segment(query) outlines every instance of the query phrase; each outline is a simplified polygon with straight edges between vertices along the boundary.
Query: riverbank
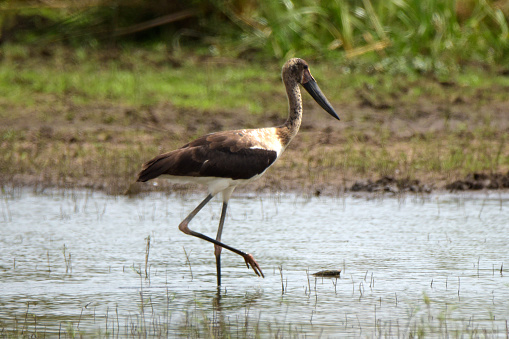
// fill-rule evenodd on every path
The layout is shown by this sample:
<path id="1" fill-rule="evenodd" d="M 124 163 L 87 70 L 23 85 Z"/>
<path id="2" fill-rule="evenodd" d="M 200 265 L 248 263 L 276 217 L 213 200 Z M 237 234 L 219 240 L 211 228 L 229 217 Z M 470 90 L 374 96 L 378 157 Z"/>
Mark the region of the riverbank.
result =
<path id="1" fill-rule="evenodd" d="M 132 185 L 143 162 L 162 152 L 172 150 L 205 133 L 223 130 L 279 125 L 286 119 L 287 103 L 280 77 L 280 65 L 273 63 L 251 63 L 244 60 L 192 56 L 173 58 L 163 52 L 143 49 L 71 50 L 63 47 L 36 50 L 23 46 L 3 46 L 0 67 L 0 88 L 4 94 L 0 100 L 1 184 L 49 187 L 83 187 L 99 189 L 111 194 L 165 189 L 192 190 L 193 186 L 169 186 L 165 183 Z M 245 187 L 244 191 L 301 191 L 314 194 L 334 194 L 347 190 L 426 191 L 446 189 L 470 189 L 503 187 L 508 182 L 509 160 L 509 78 L 505 70 L 470 67 L 442 77 L 434 74 L 402 74 L 390 69 L 380 70 L 344 62 L 310 62 L 312 71 L 320 86 L 340 115 L 341 121 L 334 121 L 317 106 L 308 95 L 304 94 L 304 116 L 301 130 L 280 160 L 257 182 Z"/>

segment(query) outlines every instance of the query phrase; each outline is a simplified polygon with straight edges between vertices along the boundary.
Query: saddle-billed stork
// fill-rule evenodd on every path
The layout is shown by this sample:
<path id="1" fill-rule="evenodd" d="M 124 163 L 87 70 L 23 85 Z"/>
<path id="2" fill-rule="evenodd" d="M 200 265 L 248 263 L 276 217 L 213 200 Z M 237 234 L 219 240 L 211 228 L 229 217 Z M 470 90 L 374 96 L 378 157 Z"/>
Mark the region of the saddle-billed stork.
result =
<path id="1" fill-rule="evenodd" d="M 173 151 L 159 155 L 144 164 L 137 178 L 137 182 L 144 182 L 161 176 L 173 182 L 202 184 L 208 188 L 208 196 L 180 223 L 179 229 L 183 232 L 215 244 L 215 251 L 217 275 L 217 285 L 221 286 L 221 272 L 220 255 L 223 247 L 243 257 L 248 268 L 251 267 L 257 275 L 264 277 L 263 272 L 252 255 L 236 249 L 221 242 L 221 237 L 227 209 L 228 202 L 235 188 L 239 185 L 248 183 L 261 177 L 272 164 L 278 159 L 289 144 L 300 128 L 302 117 L 302 100 L 299 85 L 300 83 L 320 106 L 333 117 L 339 120 L 338 116 L 333 108 L 321 91 L 310 72 L 308 65 L 303 59 L 293 58 L 286 62 L 282 69 L 282 77 L 287 93 L 289 105 L 289 116 L 285 123 L 277 127 L 238 130 L 217 132 L 205 135 Z M 223 204 L 216 240 L 189 228 L 188 224 L 196 215 L 214 196 L 221 192 Z"/>

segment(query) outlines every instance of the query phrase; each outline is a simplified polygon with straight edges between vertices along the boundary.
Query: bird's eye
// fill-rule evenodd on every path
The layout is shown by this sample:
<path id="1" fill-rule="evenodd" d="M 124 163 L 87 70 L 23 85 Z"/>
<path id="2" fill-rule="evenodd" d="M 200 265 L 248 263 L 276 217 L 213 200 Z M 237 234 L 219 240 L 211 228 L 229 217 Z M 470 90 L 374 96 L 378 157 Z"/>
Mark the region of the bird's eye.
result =
<path id="1" fill-rule="evenodd" d="M 306 71 L 308 69 L 308 65 L 304 65 L 303 69 L 304 68 Z"/>

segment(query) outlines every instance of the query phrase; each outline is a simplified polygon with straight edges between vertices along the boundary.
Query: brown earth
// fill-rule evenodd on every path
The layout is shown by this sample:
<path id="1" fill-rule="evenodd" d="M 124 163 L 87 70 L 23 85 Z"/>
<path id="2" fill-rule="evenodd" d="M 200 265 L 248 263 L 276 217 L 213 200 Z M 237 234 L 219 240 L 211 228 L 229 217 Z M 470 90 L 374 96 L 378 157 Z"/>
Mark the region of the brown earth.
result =
<path id="1" fill-rule="evenodd" d="M 337 122 L 321 110 L 307 95 L 304 99 L 304 115 L 301 130 L 277 163 L 261 179 L 237 191 L 276 192 L 296 191 L 318 195 L 335 195 L 346 191 L 387 192 L 429 192 L 436 190 L 507 189 L 509 165 L 509 98 L 509 85 L 493 85 L 471 89 L 452 82 L 423 77 L 419 80 L 403 82 L 387 93 L 376 87 L 363 86 L 347 93 L 344 98 L 331 101 L 342 120 Z M 285 112 L 268 111 L 261 114 L 247 114 L 241 110 L 199 111 L 174 107 L 169 101 L 147 106 L 133 106 L 102 102 L 78 104 L 68 99 L 72 93 L 61 96 L 37 93 L 35 107 L 15 107 L 0 100 L 0 110 L 6 112 L 17 110 L 15 115 L 3 114 L 0 127 L 2 155 L 0 165 L 0 186 L 91 188 L 114 194 L 155 190 L 185 191 L 198 189 L 188 185 L 170 185 L 161 179 L 156 184 L 133 184 L 142 164 L 158 154 L 174 149 L 205 133 L 223 130 L 272 126 L 280 124 L 286 119 Z M 283 89 L 276 93 L 267 92 L 260 102 L 285 100 Z M 411 88 L 428 88 L 427 92 L 409 99 L 407 95 Z M 450 166 L 447 161 L 453 161 L 462 153 L 468 157 Z M 478 163 L 471 164 L 470 154 Z M 273 81 L 280 82 L 275 76 Z"/>
<path id="2" fill-rule="evenodd" d="M 488 189 L 509 189 L 509 171 L 505 174 L 499 173 L 475 173 L 467 175 L 465 179 L 461 180 L 458 180 L 446 185 L 446 189 L 453 191 L 477 190 Z"/>
<path id="3" fill-rule="evenodd" d="M 51 104 L 37 108 L 51 112 L 60 109 L 75 115 L 73 122 L 55 121 L 51 125 L 23 118 L 9 122 L 9 127 L 24 131 L 24 137 L 14 145 L 4 139 L 2 149 L 11 149 L 19 167 L 15 170 L 3 168 L 2 185 L 27 185 L 39 187 L 84 187 L 104 190 L 110 193 L 135 192 L 150 190 L 194 191 L 195 186 L 183 185 L 171 185 L 159 180 L 157 186 L 149 184 L 133 184 L 141 164 L 159 153 L 176 148 L 203 133 L 238 128 L 276 125 L 284 121 L 284 117 L 276 114 L 268 114 L 257 117 L 247 117 L 241 112 L 227 112 L 214 114 L 177 109 L 168 104 L 143 108 L 111 106 L 102 104 L 84 106 Z M 410 104 L 393 103 L 394 107 L 367 105 L 361 97 L 359 101 L 351 104 L 335 105 L 343 120 L 336 122 L 306 100 L 306 111 L 301 130 L 283 156 L 262 179 L 238 190 L 260 192 L 299 191 L 312 194 L 335 195 L 345 191 L 388 192 L 429 192 L 436 190 L 507 189 L 508 174 L 503 174 L 507 168 L 502 167 L 496 173 L 469 173 L 466 177 L 460 170 L 452 173 L 415 172 L 411 177 L 398 169 L 382 176 L 376 168 L 368 168 L 362 173 L 356 173 L 355 169 L 337 167 L 335 162 L 323 163 L 322 159 L 334 154 L 346 156 L 344 147 L 353 137 L 355 147 L 365 147 L 368 151 L 383 148 L 390 152 L 412 152 L 411 140 L 428 135 L 447 140 L 447 134 L 459 124 L 478 124 L 477 117 L 464 113 L 471 109 L 471 104 L 462 100 L 447 107 L 427 101 L 416 103 L 417 109 Z M 500 138 L 509 131 L 509 102 L 493 102 L 479 106 L 479 110 L 490 116 L 490 124 L 496 126 L 494 139 Z M 95 114 L 105 116 L 122 116 L 130 122 L 124 125 L 90 124 L 87 117 Z M 381 146 L 380 130 L 374 129 L 374 125 L 382 126 L 389 135 Z M 501 154 L 508 156 L 508 145 L 502 145 Z M 445 108 L 451 117 L 446 121 L 442 117 Z M 34 157 L 27 163 L 22 160 L 26 155 Z M 464 139 L 468 142 L 471 133 L 468 128 Z M 62 162 L 68 167 L 62 171 Z"/>

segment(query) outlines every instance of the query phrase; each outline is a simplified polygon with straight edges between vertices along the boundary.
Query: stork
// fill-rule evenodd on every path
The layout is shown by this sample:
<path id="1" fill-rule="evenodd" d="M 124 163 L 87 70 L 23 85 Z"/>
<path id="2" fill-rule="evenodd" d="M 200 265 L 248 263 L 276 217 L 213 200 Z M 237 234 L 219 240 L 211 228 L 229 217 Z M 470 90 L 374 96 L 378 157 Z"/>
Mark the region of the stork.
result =
<path id="1" fill-rule="evenodd" d="M 285 123 L 277 127 L 225 131 L 208 134 L 188 143 L 180 148 L 157 156 L 144 164 L 141 171 L 138 175 L 137 182 L 144 182 L 158 177 L 162 177 L 178 183 L 195 183 L 205 185 L 208 190 L 208 196 L 179 224 L 179 229 L 186 234 L 197 237 L 214 244 L 216 261 L 217 279 L 217 286 L 221 285 L 221 256 L 222 247 L 243 257 L 248 268 L 252 268 L 257 275 L 264 277 L 262 270 L 251 254 L 239 250 L 221 242 L 221 237 L 229 199 L 237 186 L 246 184 L 260 178 L 274 162 L 278 159 L 297 133 L 300 127 L 302 118 L 302 100 L 299 85 L 300 83 L 320 106 L 333 117 L 340 120 L 335 111 L 318 86 L 310 72 L 308 64 L 304 60 L 297 58 L 292 58 L 285 63 L 282 69 L 282 77 L 287 93 L 289 105 L 289 115 Z M 190 229 L 188 225 L 201 209 L 218 193 L 222 193 L 222 209 L 217 234 L 215 239 Z"/>

